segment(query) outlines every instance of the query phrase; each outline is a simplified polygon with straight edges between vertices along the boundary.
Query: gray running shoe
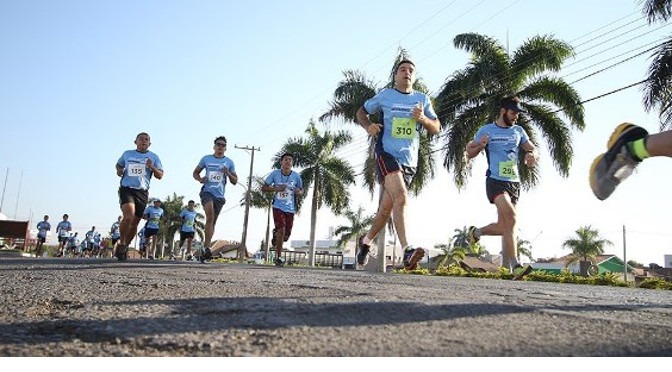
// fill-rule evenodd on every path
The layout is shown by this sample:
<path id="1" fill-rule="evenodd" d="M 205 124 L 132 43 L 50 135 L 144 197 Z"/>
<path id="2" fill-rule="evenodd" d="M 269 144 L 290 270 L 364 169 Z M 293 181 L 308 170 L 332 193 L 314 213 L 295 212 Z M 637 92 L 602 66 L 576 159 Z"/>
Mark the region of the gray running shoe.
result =
<path id="1" fill-rule="evenodd" d="M 641 160 L 637 159 L 631 155 L 627 147 L 627 143 L 646 137 L 648 133 L 645 129 L 630 123 L 621 123 L 614 131 L 609 139 L 606 153 L 601 154 L 594 159 L 590 169 L 589 182 L 594 195 L 600 200 L 605 200 L 612 194 L 620 183 L 630 176 Z"/>

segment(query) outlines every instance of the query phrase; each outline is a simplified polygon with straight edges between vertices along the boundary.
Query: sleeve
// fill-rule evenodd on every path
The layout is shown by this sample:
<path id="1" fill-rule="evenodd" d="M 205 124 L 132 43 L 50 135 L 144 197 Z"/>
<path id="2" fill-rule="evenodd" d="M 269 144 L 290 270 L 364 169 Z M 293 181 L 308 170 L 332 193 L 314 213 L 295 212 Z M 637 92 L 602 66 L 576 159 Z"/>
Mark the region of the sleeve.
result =
<path id="1" fill-rule="evenodd" d="M 431 119 L 437 119 L 438 117 L 434 109 L 430 98 L 426 95 L 424 95 L 425 100 L 424 105 L 424 115 L 430 118 Z"/>
<path id="2" fill-rule="evenodd" d="M 363 106 L 365 111 L 369 114 L 374 114 L 381 110 L 380 98 L 380 94 L 376 94 L 375 96 L 371 98 L 366 101 L 365 102 Z"/>

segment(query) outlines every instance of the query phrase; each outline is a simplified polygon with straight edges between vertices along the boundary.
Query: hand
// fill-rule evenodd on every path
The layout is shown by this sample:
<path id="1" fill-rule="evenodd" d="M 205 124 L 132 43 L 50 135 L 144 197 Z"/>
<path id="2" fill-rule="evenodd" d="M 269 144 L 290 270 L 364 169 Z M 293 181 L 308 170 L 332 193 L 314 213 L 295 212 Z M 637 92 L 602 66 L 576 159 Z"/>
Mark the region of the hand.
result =
<path id="1" fill-rule="evenodd" d="M 425 117 L 424 115 L 424 111 L 421 103 L 419 101 L 416 106 L 413 109 L 412 113 L 412 117 L 417 121 L 421 123 L 424 121 Z"/>
<path id="2" fill-rule="evenodd" d="M 534 153 L 535 152 L 527 152 L 525 155 L 524 162 L 526 166 L 530 167 L 534 167 L 536 164 L 536 157 Z"/>
<path id="3" fill-rule="evenodd" d="M 371 137 L 378 135 L 382 129 L 382 124 L 376 123 L 370 123 L 372 124 L 367 127 L 367 132 Z"/>
<path id="4" fill-rule="evenodd" d="M 484 148 L 486 147 L 489 141 L 489 135 L 487 134 L 483 136 L 482 136 L 479 142 L 480 145 Z"/>

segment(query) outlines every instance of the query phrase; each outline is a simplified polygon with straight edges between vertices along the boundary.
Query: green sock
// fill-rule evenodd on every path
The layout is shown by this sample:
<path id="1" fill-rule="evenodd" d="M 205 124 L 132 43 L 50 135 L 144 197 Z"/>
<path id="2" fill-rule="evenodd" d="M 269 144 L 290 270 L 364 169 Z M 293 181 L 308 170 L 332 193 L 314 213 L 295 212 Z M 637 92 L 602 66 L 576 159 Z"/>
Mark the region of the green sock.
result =
<path id="1" fill-rule="evenodd" d="M 646 148 L 646 141 L 647 137 L 626 143 L 631 156 L 632 154 L 636 159 L 640 161 L 645 159 L 651 156 Z"/>

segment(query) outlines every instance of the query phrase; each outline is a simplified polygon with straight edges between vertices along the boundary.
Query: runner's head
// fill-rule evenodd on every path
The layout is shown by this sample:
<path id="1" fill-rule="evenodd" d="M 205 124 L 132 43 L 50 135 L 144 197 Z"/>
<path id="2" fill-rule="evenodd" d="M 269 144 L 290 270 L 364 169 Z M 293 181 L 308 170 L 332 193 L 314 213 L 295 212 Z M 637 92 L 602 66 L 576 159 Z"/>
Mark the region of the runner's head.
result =
<path id="1" fill-rule="evenodd" d="M 501 117 L 502 121 L 506 126 L 510 127 L 515 124 L 518 119 L 520 113 L 525 111 L 520 105 L 520 101 L 518 97 L 513 96 L 509 97 L 506 97 L 501 100 L 499 104 L 499 117 Z"/>
<path id="2" fill-rule="evenodd" d="M 416 79 L 415 69 L 416 69 L 414 62 L 408 59 L 403 59 L 396 65 L 395 72 L 395 89 L 406 92 L 411 90 L 414 83 Z"/>
<path id="3" fill-rule="evenodd" d="M 140 132 L 142 133 L 137 134 L 136 138 L 134 142 L 136 145 L 136 150 L 140 152 L 146 152 L 150 146 L 151 142 L 149 134 L 145 132 Z"/>
<path id="4" fill-rule="evenodd" d="M 214 141 L 214 146 L 215 154 L 219 156 L 222 156 L 227 147 L 227 140 L 225 136 L 218 136 Z"/>

